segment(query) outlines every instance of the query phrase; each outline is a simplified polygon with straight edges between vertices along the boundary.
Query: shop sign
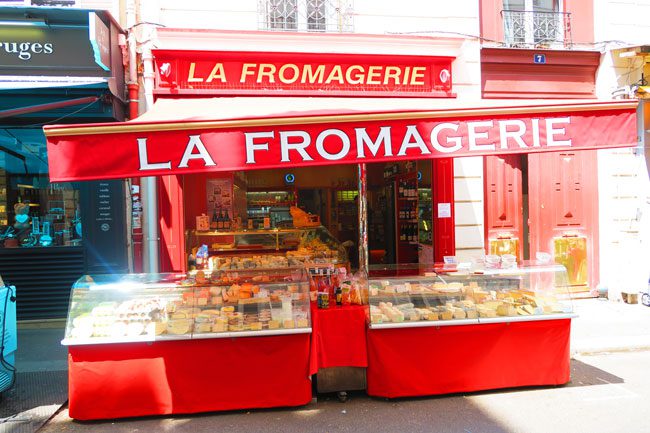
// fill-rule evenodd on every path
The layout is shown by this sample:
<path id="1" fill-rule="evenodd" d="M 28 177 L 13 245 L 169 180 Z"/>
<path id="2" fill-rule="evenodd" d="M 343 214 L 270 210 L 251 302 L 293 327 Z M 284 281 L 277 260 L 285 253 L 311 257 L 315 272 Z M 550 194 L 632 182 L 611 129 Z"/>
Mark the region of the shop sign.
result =
<path id="1" fill-rule="evenodd" d="M 4 20 L 0 28 L 0 67 L 2 75 L 51 76 L 110 76 L 110 48 L 109 29 L 94 12 L 89 12 L 89 24 L 73 26 L 48 25 L 43 21 L 23 21 L 17 17 L 14 21 Z"/>
<path id="2" fill-rule="evenodd" d="M 92 126 L 75 128 L 75 135 L 65 136 L 65 127 L 46 127 L 51 182 L 91 179 L 131 177 L 217 171 L 232 171 L 271 168 L 289 168 L 347 163 L 363 163 L 516 153 L 522 153 L 632 146 L 636 144 L 636 116 L 632 108 L 602 111 L 527 115 L 515 115 L 497 118 L 432 118 L 408 119 L 387 114 L 348 115 L 275 119 L 261 119 L 184 123 L 113 125 L 104 130 Z M 92 135 L 95 130 L 100 136 Z"/>
<path id="3" fill-rule="evenodd" d="M 161 94 L 218 94 L 241 95 L 252 94 L 259 95 L 278 94 L 282 95 L 353 96 L 382 96 L 453 97 L 451 67 L 452 57 L 364 55 L 304 53 L 250 52 L 183 52 L 161 50 L 155 51 L 156 65 L 156 93 Z"/>

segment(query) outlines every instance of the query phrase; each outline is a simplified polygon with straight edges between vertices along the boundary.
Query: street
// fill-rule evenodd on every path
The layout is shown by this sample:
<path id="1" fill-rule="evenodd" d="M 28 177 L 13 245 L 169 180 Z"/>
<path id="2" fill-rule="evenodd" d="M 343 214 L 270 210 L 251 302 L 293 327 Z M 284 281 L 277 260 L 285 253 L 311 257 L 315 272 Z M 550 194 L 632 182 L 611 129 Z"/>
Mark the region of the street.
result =
<path id="1" fill-rule="evenodd" d="M 76 422 L 67 418 L 67 411 L 63 410 L 39 431 L 43 433 L 69 432 L 206 432 L 428 432 L 489 433 L 493 432 L 524 433 L 570 432 L 575 433 L 625 433 L 650 432 L 650 375 L 647 368 L 650 364 L 650 351 L 634 351 L 583 355 L 576 355 L 572 361 L 572 381 L 567 386 L 505 390 L 460 395 L 392 400 L 376 399 L 360 394 L 353 394 L 348 402 L 340 403 L 335 396 L 319 397 L 317 402 L 296 409 L 257 410 L 169 417 L 158 417 L 99 422 Z"/>

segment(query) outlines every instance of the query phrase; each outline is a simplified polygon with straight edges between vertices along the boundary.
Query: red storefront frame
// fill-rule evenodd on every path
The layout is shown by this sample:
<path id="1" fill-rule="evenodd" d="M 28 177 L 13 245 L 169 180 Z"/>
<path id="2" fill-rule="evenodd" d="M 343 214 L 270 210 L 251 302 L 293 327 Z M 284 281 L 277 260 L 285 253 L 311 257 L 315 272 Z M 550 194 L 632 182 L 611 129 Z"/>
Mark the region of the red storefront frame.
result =
<path id="1" fill-rule="evenodd" d="M 178 242 L 182 243 L 183 229 L 178 222 L 183 216 L 178 210 L 179 175 L 190 173 L 301 165 L 296 159 L 285 161 L 282 146 L 289 147 L 302 158 L 304 166 L 420 159 L 434 159 L 442 161 L 438 169 L 453 173 L 452 156 L 556 151 L 563 146 L 584 149 L 632 146 L 636 144 L 636 102 L 581 103 L 453 110 L 341 114 L 314 113 L 256 118 L 130 122 L 126 124 L 46 127 L 52 181 L 79 180 L 156 175 L 172 194 L 168 204 L 169 251 L 178 254 Z M 448 373 L 457 379 L 476 365 L 477 359 L 462 354 L 453 338 L 435 343 L 438 327 L 368 331 L 368 393 L 390 397 L 476 390 L 498 387 L 565 383 L 568 379 L 568 364 L 570 319 L 541 322 L 512 323 L 463 327 L 453 326 L 438 335 L 489 333 L 491 338 L 483 338 L 486 353 L 495 359 L 482 357 L 481 374 L 448 386 L 440 382 L 430 364 L 421 364 L 415 372 L 425 379 L 415 390 L 410 388 L 410 381 L 399 382 L 401 376 L 382 373 L 383 358 L 393 351 L 385 347 L 420 339 L 415 346 L 439 348 L 439 358 L 454 352 L 453 370 L 445 363 Z M 138 354 L 126 345 L 117 349 L 70 348 L 71 415 L 83 419 L 159 413 L 178 413 L 163 401 L 161 405 L 135 412 L 122 410 L 118 403 L 132 386 L 140 387 L 140 382 L 129 383 L 127 377 L 107 390 L 85 385 L 87 374 L 109 377 L 114 367 L 109 361 L 117 350 L 128 365 L 137 365 Z M 221 405 L 224 394 L 220 392 L 213 395 L 207 406 L 189 400 L 181 405 L 180 412 L 301 404 L 307 401 L 306 380 L 294 380 L 285 397 L 266 404 L 265 395 L 249 397 L 258 390 L 263 394 L 265 387 L 249 382 L 236 404 Z M 382 147 L 373 141 L 373 158 L 359 158 L 359 153 L 341 154 L 338 160 L 327 159 L 336 151 L 326 149 L 324 138 L 318 153 L 309 153 L 300 143 L 318 143 L 323 131 L 341 131 L 329 134 L 345 142 L 343 136 L 352 137 L 358 128 L 367 128 L 377 140 L 383 128 L 390 128 L 386 134 L 399 143 L 394 148 L 383 143 L 383 155 L 376 156 Z M 540 354 L 551 352 L 558 356 L 544 358 L 544 367 L 524 376 L 502 376 L 499 360 L 507 358 L 516 372 L 530 365 L 527 358 L 522 364 L 517 356 L 524 341 Z M 82 402 L 101 391 L 113 397 L 113 410 L 99 413 Z M 392 372 L 408 371 L 415 359 L 403 357 L 412 353 L 409 345 L 387 364 Z M 309 370 L 309 357 L 302 348 L 294 371 L 304 374 Z M 298 130 L 303 142 L 275 140 L 285 132 Z M 453 129 L 458 135 L 445 135 L 443 146 L 431 132 L 437 129 Z M 205 340 L 205 347 L 192 355 L 203 359 L 215 350 L 210 341 Z M 251 166 L 251 150 L 263 150 L 262 164 Z M 192 373 L 174 369 L 166 375 L 175 382 Z M 200 385 L 193 377 L 181 393 L 189 395 Z M 258 339 L 236 339 L 250 352 Z M 276 362 L 282 362 L 286 356 L 278 347 L 270 352 Z M 99 369 L 88 371 L 85 356 L 96 359 Z M 246 132 L 269 140 L 265 143 L 247 141 Z M 282 345 L 283 337 L 268 337 L 268 345 Z M 447 201 L 454 196 L 446 188 L 440 192 Z M 220 143 L 228 143 L 230 154 L 225 156 Z M 433 354 L 418 351 L 416 357 L 428 357 Z M 157 350 L 166 350 L 167 343 L 156 344 Z M 212 154 L 224 157 L 213 165 Z M 506 132 L 512 142 L 499 140 Z M 146 144 L 149 139 L 158 143 L 155 147 Z M 440 225 L 439 230 L 449 232 L 449 227 Z M 491 346 L 490 341 L 499 342 L 498 348 Z M 87 152 L 91 145 L 96 152 Z M 518 133 L 509 128 L 514 125 Z"/>

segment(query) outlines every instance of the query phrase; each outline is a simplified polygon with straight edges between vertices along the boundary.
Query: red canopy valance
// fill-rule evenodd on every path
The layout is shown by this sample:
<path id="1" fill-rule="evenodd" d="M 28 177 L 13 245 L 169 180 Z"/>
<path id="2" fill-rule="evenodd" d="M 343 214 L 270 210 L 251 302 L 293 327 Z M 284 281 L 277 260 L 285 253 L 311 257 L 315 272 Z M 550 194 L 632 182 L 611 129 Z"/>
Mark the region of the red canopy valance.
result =
<path id="1" fill-rule="evenodd" d="M 46 126 L 50 179 L 55 182 L 206 172 L 389 161 L 497 154 L 627 147 L 637 145 L 636 101 L 517 101 L 481 100 L 473 104 L 460 100 L 406 100 L 343 98 L 215 98 L 211 99 L 159 100 L 151 111 L 136 120 L 124 123 Z"/>

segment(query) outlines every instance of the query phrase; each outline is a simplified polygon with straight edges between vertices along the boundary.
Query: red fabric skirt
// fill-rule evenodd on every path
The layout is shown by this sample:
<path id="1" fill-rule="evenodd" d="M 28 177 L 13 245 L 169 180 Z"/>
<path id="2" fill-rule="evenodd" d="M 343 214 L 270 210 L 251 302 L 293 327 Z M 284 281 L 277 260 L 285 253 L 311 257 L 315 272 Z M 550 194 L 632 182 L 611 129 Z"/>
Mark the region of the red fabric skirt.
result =
<path id="1" fill-rule="evenodd" d="M 190 413 L 251 408 L 304 405 L 311 401 L 311 382 L 309 376 L 309 357 L 310 333 L 293 335 L 176 341 L 69 347 L 69 413 L 72 418 L 83 420 L 117 418 L 161 414 Z"/>
<path id="2" fill-rule="evenodd" d="M 554 385 L 568 383 L 570 376 L 570 319 L 530 322 L 518 322 L 475 325 L 368 330 L 368 350 L 367 391 L 369 395 L 393 398 L 397 397 L 430 395 L 536 385 Z"/>

